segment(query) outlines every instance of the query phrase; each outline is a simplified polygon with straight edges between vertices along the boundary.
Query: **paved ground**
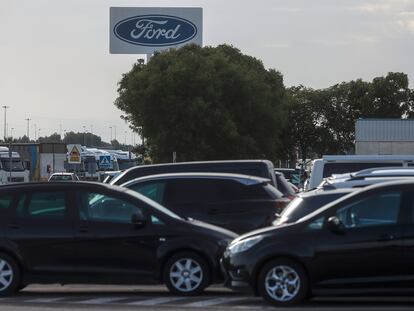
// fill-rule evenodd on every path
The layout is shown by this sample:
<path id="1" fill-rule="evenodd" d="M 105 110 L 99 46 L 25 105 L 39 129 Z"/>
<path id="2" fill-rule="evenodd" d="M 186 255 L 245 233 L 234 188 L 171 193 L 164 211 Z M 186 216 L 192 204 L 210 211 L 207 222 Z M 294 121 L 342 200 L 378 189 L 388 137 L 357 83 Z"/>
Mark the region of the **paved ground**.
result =
<path id="1" fill-rule="evenodd" d="M 35 311 L 48 310 L 71 311 L 96 310 L 167 310 L 171 311 L 180 310 L 196 311 L 210 309 L 215 311 L 222 310 L 274 310 L 275 308 L 263 302 L 260 298 L 233 292 L 221 287 L 210 288 L 203 295 L 196 297 L 179 297 L 170 295 L 166 289 L 162 286 L 129 287 L 125 286 L 96 286 L 74 285 L 63 286 L 57 285 L 34 285 L 27 288 L 15 296 L 0 299 L 0 311 Z M 302 306 L 288 309 L 292 310 L 348 310 L 352 311 L 359 310 L 414 310 L 414 297 L 372 297 L 356 298 L 349 297 L 347 298 L 323 298 L 315 299 Z M 276 310 L 283 310 L 281 307 Z"/>

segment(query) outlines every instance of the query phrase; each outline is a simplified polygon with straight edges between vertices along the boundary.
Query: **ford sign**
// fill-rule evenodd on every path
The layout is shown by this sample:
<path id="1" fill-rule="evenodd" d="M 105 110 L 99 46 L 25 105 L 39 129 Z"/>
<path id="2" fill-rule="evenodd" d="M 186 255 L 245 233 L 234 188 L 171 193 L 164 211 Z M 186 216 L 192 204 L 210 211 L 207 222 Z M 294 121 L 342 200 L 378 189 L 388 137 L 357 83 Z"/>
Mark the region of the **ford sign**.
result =
<path id="1" fill-rule="evenodd" d="M 116 37 L 124 41 L 135 45 L 152 46 L 167 46 L 180 44 L 188 41 L 195 37 L 197 33 L 197 27 L 190 21 L 180 17 L 165 15 L 142 15 L 124 19 L 116 24 L 113 30 Z"/>

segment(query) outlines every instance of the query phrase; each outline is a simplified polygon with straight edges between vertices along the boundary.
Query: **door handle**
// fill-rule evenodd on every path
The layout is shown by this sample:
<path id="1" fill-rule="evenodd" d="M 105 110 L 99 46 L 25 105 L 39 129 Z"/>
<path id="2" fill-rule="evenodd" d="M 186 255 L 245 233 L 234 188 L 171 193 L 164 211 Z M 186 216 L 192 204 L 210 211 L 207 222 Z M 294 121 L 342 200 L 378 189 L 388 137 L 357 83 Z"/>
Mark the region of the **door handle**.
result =
<path id="1" fill-rule="evenodd" d="M 12 229 L 20 229 L 20 226 L 17 224 L 9 224 L 9 228 Z"/>
<path id="2" fill-rule="evenodd" d="M 377 240 L 378 241 L 390 241 L 395 239 L 395 236 L 391 234 L 383 234 L 379 236 Z"/>

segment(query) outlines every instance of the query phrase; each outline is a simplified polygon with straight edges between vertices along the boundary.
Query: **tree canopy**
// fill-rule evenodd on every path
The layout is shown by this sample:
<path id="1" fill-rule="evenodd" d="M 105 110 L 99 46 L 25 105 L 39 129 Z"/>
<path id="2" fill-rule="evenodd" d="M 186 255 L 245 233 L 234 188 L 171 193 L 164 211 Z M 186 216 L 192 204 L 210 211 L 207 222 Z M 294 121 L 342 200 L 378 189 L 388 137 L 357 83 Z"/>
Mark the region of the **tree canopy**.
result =
<path id="1" fill-rule="evenodd" d="M 194 45 L 188 45 L 177 50 L 170 50 L 155 54 L 146 65 L 136 62 L 131 71 L 123 75 L 118 90 L 119 95 L 115 102 L 116 106 L 124 112 L 124 117 L 145 139 L 146 145 L 153 159 L 158 162 L 171 161 L 173 152 L 176 152 L 178 161 L 199 160 L 261 158 L 276 159 L 281 147 L 279 140 L 285 118 L 284 108 L 286 99 L 282 75 L 276 70 L 264 68 L 262 62 L 252 57 L 244 55 L 236 48 L 226 45 L 215 47 L 201 47 Z"/>

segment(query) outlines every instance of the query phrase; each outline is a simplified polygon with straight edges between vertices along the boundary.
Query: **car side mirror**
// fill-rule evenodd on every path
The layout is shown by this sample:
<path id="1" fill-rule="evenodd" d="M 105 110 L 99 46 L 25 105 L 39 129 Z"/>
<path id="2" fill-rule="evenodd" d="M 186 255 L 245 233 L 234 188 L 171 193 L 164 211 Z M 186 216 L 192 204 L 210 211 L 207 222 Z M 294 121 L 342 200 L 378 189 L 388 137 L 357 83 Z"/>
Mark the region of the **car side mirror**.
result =
<path id="1" fill-rule="evenodd" d="M 146 221 L 143 215 L 135 213 L 131 215 L 131 223 L 136 227 L 141 227 L 145 226 Z"/>
<path id="2" fill-rule="evenodd" d="M 342 222 L 338 217 L 334 216 L 331 217 L 327 219 L 327 227 L 331 232 L 338 233 L 342 233 L 344 228 L 345 228 Z"/>

